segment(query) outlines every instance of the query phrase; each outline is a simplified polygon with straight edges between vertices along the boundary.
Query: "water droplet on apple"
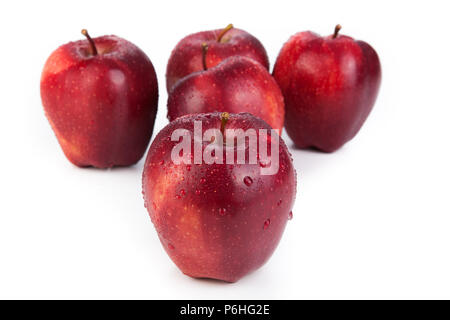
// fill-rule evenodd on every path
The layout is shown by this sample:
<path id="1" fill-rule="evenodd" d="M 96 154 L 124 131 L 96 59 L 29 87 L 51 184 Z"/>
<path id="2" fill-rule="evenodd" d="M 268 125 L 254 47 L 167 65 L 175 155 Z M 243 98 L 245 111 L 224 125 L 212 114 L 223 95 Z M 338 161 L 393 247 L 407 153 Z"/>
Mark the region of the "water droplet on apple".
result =
<path id="1" fill-rule="evenodd" d="M 226 215 L 226 209 L 224 208 L 220 208 L 219 211 L 219 215 L 223 216 Z"/>
<path id="2" fill-rule="evenodd" d="M 288 220 L 292 220 L 293 216 L 293 212 L 291 210 L 288 215 Z"/>
<path id="3" fill-rule="evenodd" d="M 191 165 L 187 165 L 186 168 L 187 171 L 190 171 L 191 169 Z"/>
<path id="4" fill-rule="evenodd" d="M 170 243 L 168 243 L 168 247 L 170 250 L 174 250 L 176 248 Z"/>
<path id="5" fill-rule="evenodd" d="M 205 178 L 201 178 L 200 181 L 200 183 L 205 183 L 206 181 L 206 179 Z"/>
<path id="6" fill-rule="evenodd" d="M 268 160 L 260 160 L 260 166 L 264 168 L 269 166 L 271 162 L 269 161 L 271 160 L 266 159 Z"/>
<path id="7" fill-rule="evenodd" d="M 264 222 L 263 229 L 266 230 L 268 228 L 271 222 L 270 219 L 268 219 Z"/>
<path id="8" fill-rule="evenodd" d="M 282 203 L 282 199 L 281 199 L 277 202 L 277 206 L 280 206 Z"/>
<path id="9" fill-rule="evenodd" d="M 251 186 L 253 182 L 252 178 L 248 176 L 244 177 L 244 181 L 243 179 L 244 183 L 248 186 Z"/>
<path id="10" fill-rule="evenodd" d="M 198 195 L 200 195 L 201 191 L 197 189 L 196 191 L 195 189 L 195 194 Z"/>
<path id="11" fill-rule="evenodd" d="M 161 160 L 159 164 L 162 165 L 164 165 L 164 160 Z"/>
<path id="12" fill-rule="evenodd" d="M 180 193 L 183 197 L 186 193 L 184 189 L 181 189 L 180 192 Z"/>

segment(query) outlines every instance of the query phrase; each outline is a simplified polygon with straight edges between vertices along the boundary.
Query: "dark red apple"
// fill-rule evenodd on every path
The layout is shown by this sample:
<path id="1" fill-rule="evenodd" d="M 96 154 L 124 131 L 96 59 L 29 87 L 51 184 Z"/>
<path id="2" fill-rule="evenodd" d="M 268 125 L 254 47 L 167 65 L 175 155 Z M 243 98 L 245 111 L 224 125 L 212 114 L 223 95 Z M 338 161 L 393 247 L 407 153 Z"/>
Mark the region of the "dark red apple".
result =
<path id="1" fill-rule="evenodd" d="M 105 36 L 93 39 L 83 30 L 88 39 L 65 44 L 52 53 L 45 65 L 41 79 L 41 96 L 46 115 L 67 158 L 74 164 L 81 167 L 90 166 L 101 168 L 132 165 L 141 159 L 147 147 L 152 134 L 154 122 L 156 116 L 158 99 L 158 88 L 156 74 L 151 62 L 144 52 L 130 42 L 115 36 Z"/>
<path id="2" fill-rule="evenodd" d="M 145 164 L 143 176 L 143 192 L 146 206 L 164 248 L 170 257 L 184 274 L 197 278 L 210 278 L 233 282 L 263 265 L 273 253 L 281 237 L 287 222 L 292 216 L 291 212 L 296 192 L 296 176 L 291 157 L 285 144 L 274 130 L 263 121 L 248 113 L 232 114 L 209 113 L 181 117 L 170 123 L 157 135 L 150 148 Z M 271 150 L 270 156 L 266 156 L 261 147 L 247 141 L 230 145 L 230 132 L 236 129 L 268 132 L 267 136 L 258 136 L 258 142 L 267 146 L 267 150 Z M 208 162 L 205 157 L 208 148 L 213 144 L 221 145 L 225 141 L 223 153 L 210 153 L 218 160 L 224 153 L 231 154 L 230 159 L 236 159 L 235 164 L 224 161 Z M 195 131 L 204 134 L 211 130 L 219 131 L 225 134 L 225 140 L 210 137 L 196 138 Z M 181 141 L 191 148 L 191 152 L 179 152 L 177 146 Z M 238 164 L 239 150 L 244 150 L 247 160 Z M 174 154 L 182 156 L 183 161 L 173 161 Z M 195 152 L 203 153 L 203 159 L 196 160 Z M 270 166 L 273 170 L 270 175 L 262 171 Z M 251 161 L 251 152 L 256 155 L 256 161 Z M 276 145 L 280 146 L 277 152 L 271 149 Z M 278 160 L 278 167 L 272 164 Z"/>
<path id="3" fill-rule="evenodd" d="M 219 111 L 224 111 L 232 113 L 248 112 L 266 121 L 272 128 L 277 129 L 281 132 L 284 120 L 284 103 L 283 96 L 275 80 L 261 64 L 249 58 L 234 56 L 226 59 L 217 65 L 205 71 L 196 72 L 184 78 L 177 83 L 169 95 L 168 104 L 168 119 L 171 121 L 183 115 Z"/>
<path id="4" fill-rule="evenodd" d="M 370 45 L 347 36 L 339 35 L 340 26 L 338 24 L 333 35 L 324 37 L 308 31 L 295 34 L 283 46 L 275 64 L 273 74 L 283 93 L 286 107 L 286 119 L 285 123 L 286 131 L 297 147 L 302 148 L 312 147 L 327 152 L 333 152 L 354 137 L 362 126 L 373 107 L 378 93 L 381 80 L 381 69 L 378 55 Z"/>
<path id="5" fill-rule="evenodd" d="M 269 68 L 269 60 L 265 49 L 259 40 L 245 31 L 234 28 L 230 23 L 226 28 L 217 30 L 206 31 L 192 34 L 182 39 L 176 46 L 171 55 L 167 66 L 166 77 L 166 85 L 168 93 L 176 82 L 182 78 L 192 73 L 203 69 L 202 45 L 206 44 L 209 49 L 205 60 L 207 68 L 211 68 L 227 58 L 233 56 L 246 56 L 260 63 L 268 70 Z"/>

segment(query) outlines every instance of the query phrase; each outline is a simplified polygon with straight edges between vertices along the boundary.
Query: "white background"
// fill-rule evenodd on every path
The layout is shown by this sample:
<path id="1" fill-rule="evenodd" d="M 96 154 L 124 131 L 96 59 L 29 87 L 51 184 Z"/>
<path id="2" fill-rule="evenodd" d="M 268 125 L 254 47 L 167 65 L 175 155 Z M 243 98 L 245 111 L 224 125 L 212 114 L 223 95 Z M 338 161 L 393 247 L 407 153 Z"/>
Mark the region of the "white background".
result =
<path id="1" fill-rule="evenodd" d="M 0 2 L 0 96 L 1 100 L 0 135 L 0 298 L 210 298 L 214 299 L 305 298 L 450 298 L 450 257 L 449 154 L 450 28 L 447 1 L 369 1 L 211 1 L 60 1 Z M 182 274 L 164 252 L 143 204 L 141 192 L 141 176 L 144 159 L 133 167 L 110 170 L 78 169 L 66 160 L 44 115 L 39 92 L 40 73 L 46 59 L 59 45 L 82 38 L 80 30 L 87 27 L 92 36 L 115 34 L 135 43 L 148 54 L 157 71 L 160 87 L 160 101 L 155 133 L 166 125 L 165 67 L 171 51 L 180 39 L 193 32 L 224 27 L 231 22 L 257 36 L 267 48 L 272 66 L 283 43 L 295 32 L 309 30 L 331 35 L 337 22 L 343 25 L 342 33 L 369 42 L 377 51 L 382 62 L 383 76 L 380 94 L 372 114 L 356 138 L 333 154 L 294 150 L 290 138 L 285 138 L 292 151 L 299 179 L 293 220 L 289 222 L 277 251 L 265 266 L 234 284 L 192 279 Z"/>

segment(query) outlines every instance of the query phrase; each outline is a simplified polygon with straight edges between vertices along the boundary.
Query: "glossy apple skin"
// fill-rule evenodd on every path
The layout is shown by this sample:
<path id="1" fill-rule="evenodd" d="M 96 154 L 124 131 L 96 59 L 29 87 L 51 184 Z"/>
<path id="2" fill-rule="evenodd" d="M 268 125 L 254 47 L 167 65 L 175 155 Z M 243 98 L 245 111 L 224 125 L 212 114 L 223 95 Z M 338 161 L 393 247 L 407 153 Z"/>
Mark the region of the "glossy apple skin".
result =
<path id="1" fill-rule="evenodd" d="M 99 55 L 92 56 L 89 42 L 85 40 L 65 44 L 52 53 L 45 64 L 41 79 L 41 97 L 46 115 L 67 158 L 74 164 L 81 167 L 91 166 L 101 168 L 132 165 L 142 158 L 150 140 L 157 111 L 158 95 L 157 78 L 151 61 L 139 48 L 127 41 L 115 36 L 105 36 L 94 39 Z"/>
<path id="2" fill-rule="evenodd" d="M 202 44 L 206 43 L 208 46 L 206 57 L 206 64 L 208 69 L 218 64 L 225 59 L 234 56 L 244 56 L 252 59 L 262 64 L 268 71 L 269 67 L 269 60 L 265 49 L 259 40 L 247 32 L 236 28 L 233 28 L 225 33 L 220 42 L 217 39 L 223 29 L 214 30 L 195 33 L 183 38 L 176 46 L 172 52 L 167 66 L 166 77 L 166 86 L 168 93 L 176 82 L 182 78 L 192 73 L 203 70 L 203 55 Z"/>
<path id="3" fill-rule="evenodd" d="M 315 148 L 327 152 L 335 151 L 357 134 L 374 106 L 381 82 L 381 68 L 378 56 L 374 49 L 368 44 L 362 41 L 357 41 L 347 36 L 339 35 L 335 38 L 331 36 L 323 37 L 311 32 L 302 32 L 294 35 L 283 46 L 275 64 L 273 74 L 283 93 L 285 100 L 286 117 L 285 126 L 288 134 L 298 148 Z"/>
<path id="4" fill-rule="evenodd" d="M 204 71 L 194 73 L 180 80 L 175 86 L 169 96 L 168 103 L 168 118 L 170 122 L 182 115 L 213 112 L 217 111 L 235 113 L 248 112 L 266 121 L 272 128 L 281 130 L 284 122 L 284 100 L 280 89 L 273 77 L 261 64 L 245 57 L 230 57 L 216 66 Z"/>
<path id="5" fill-rule="evenodd" d="M 171 142 L 172 131 L 179 128 L 185 128 L 192 133 L 195 119 L 202 121 L 203 132 L 209 128 L 221 128 L 220 113 L 186 115 L 168 124 L 155 138 L 150 148 L 145 164 L 143 176 L 143 193 L 146 206 L 162 244 L 166 252 L 183 273 L 195 278 L 209 278 L 233 282 L 263 265 L 273 253 L 282 235 L 291 212 L 296 193 L 296 175 L 290 153 L 280 137 L 279 163 L 279 172 L 274 175 L 261 175 L 259 162 L 255 164 L 185 164 L 175 165 L 171 160 L 171 150 L 177 142 Z M 247 113 L 232 114 L 225 128 L 260 129 L 271 129 L 265 122 Z"/>

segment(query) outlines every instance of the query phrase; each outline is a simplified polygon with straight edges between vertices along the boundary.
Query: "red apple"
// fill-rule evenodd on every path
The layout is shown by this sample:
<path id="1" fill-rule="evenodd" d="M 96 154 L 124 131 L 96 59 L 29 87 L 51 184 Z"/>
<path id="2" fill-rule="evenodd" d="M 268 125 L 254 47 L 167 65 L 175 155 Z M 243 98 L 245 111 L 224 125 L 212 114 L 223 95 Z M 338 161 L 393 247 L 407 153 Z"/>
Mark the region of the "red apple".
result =
<path id="1" fill-rule="evenodd" d="M 151 137 L 157 110 L 158 96 L 157 78 L 151 61 L 140 49 L 130 42 L 115 36 L 105 36 L 93 39 L 83 30 L 88 39 L 65 44 L 52 53 L 45 64 L 41 79 L 41 95 L 46 115 L 67 158 L 74 164 L 81 167 L 90 166 L 101 168 L 132 165 L 142 158 Z"/>
<path id="2" fill-rule="evenodd" d="M 233 113 L 248 112 L 266 121 L 272 128 L 277 129 L 281 132 L 284 120 L 284 102 L 282 94 L 275 80 L 262 65 L 248 58 L 236 56 L 225 59 L 215 67 L 189 75 L 178 82 L 170 93 L 168 101 L 168 120 L 172 121 L 181 116 L 188 114 L 203 113 L 219 111 Z"/>
<path id="3" fill-rule="evenodd" d="M 327 152 L 333 152 L 354 137 L 362 126 L 373 107 L 378 93 L 381 80 L 381 69 L 378 55 L 370 45 L 347 36 L 338 35 L 341 26 L 337 25 L 334 35 L 323 37 L 309 31 L 295 34 L 283 46 L 275 64 L 273 74 L 283 93 L 286 106 L 286 119 L 285 123 L 286 131 L 297 147 L 302 148 L 312 147 Z"/>
<path id="4" fill-rule="evenodd" d="M 281 237 L 287 222 L 292 216 L 291 212 L 296 192 L 296 176 L 291 157 L 285 144 L 274 130 L 263 121 L 248 113 L 232 114 L 209 113 L 183 116 L 168 124 L 156 137 L 149 150 L 145 164 L 143 176 L 143 193 L 146 206 L 164 248 L 170 257 L 184 274 L 197 278 L 210 278 L 233 282 L 263 265 L 273 253 Z M 269 132 L 267 136 L 258 136 L 258 142 L 266 145 L 268 150 L 272 150 L 269 157 L 265 156 L 262 148 L 250 143 L 251 139 L 243 143 L 229 144 L 230 132 L 235 129 L 250 130 Z M 204 155 L 208 147 L 213 143 L 222 144 L 226 152 L 213 152 L 214 157 L 220 158 L 224 153 L 231 154 L 230 159 L 238 159 L 239 151 L 245 150 L 246 161 L 234 164 L 227 161 L 207 162 Z M 191 152 L 180 152 L 184 160 L 177 162 L 173 160 L 173 154 L 182 139 L 191 148 Z M 214 128 L 217 133 L 219 129 L 225 136 L 225 140 L 207 137 L 194 139 L 196 130 L 203 134 Z M 267 169 L 274 161 L 278 160 L 278 170 L 273 170 L 271 174 L 264 174 L 262 169 Z M 203 155 L 203 159 L 196 161 L 195 148 Z M 256 153 L 255 161 L 251 162 L 251 152 Z M 277 152 L 271 149 L 276 145 L 280 146 Z M 185 130 L 181 137 L 180 130 Z"/>
<path id="5" fill-rule="evenodd" d="M 233 56 L 246 56 L 260 63 L 268 70 L 269 68 L 269 60 L 265 49 L 259 40 L 245 31 L 234 28 L 230 23 L 226 28 L 217 30 L 206 31 L 192 34 L 182 39 L 176 46 L 171 55 L 167 66 L 166 77 L 166 85 L 168 93 L 176 82 L 182 78 L 194 72 L 203 70 L 202 45 L 206 44 L 209 49 L 205 60 L 207 68 L 211 68 L 227 58 Z"/>

